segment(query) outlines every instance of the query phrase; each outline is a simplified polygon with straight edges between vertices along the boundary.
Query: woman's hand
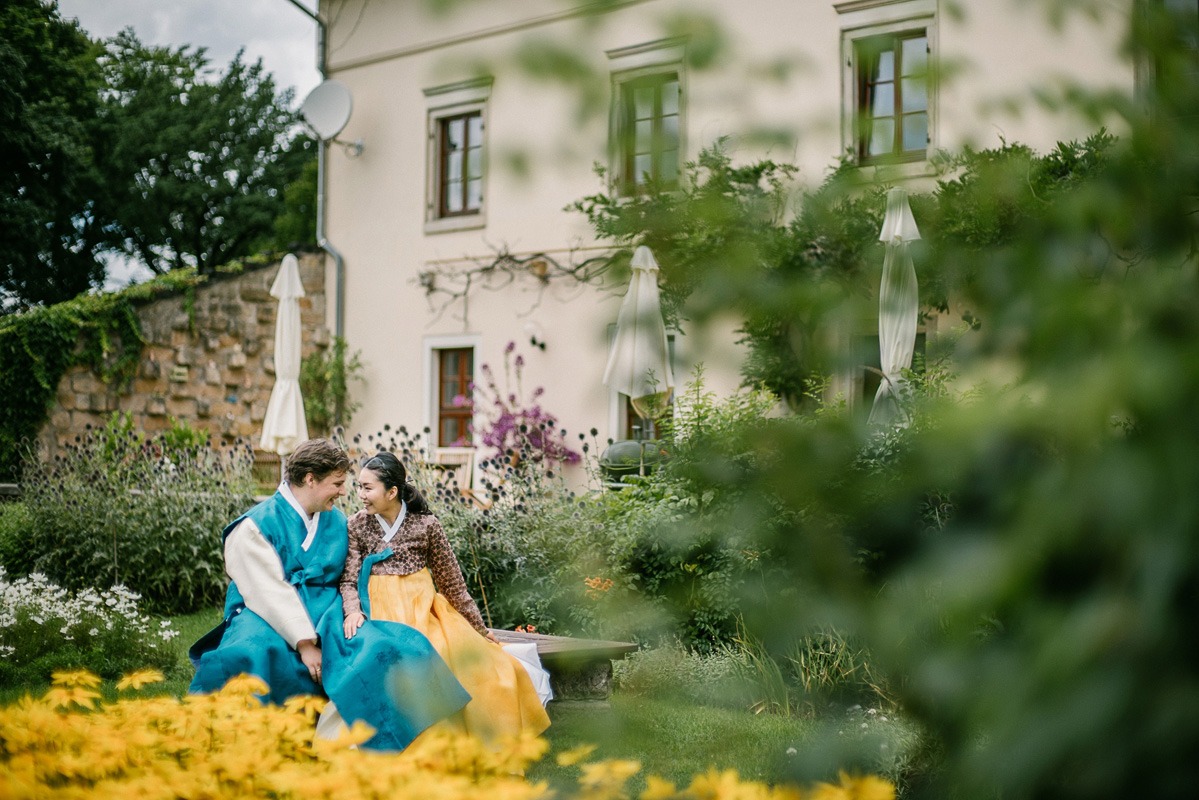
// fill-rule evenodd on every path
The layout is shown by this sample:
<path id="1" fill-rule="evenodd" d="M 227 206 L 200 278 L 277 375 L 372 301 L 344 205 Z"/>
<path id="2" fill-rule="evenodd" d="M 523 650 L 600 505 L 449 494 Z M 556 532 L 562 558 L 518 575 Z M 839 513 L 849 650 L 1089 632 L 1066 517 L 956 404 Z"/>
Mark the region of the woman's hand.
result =
<path id="1" fill-rule="evenodd" d="M 312 639 L 306 639 L 297 643 L 296 649 L 301 658 L 302 662 L 307 669 L 313 681 L 319 685 L 322 681 L 321 667 L 322 653 L 317 641 Z"/>
<path id="2" fill-rule="evenodd" d="M 344 622 L 344 635 L 347 640 L 352 638 L 361 626 L 365 623 L 366 619 L 365 615 L 359 611 L 346 616 Z"/>

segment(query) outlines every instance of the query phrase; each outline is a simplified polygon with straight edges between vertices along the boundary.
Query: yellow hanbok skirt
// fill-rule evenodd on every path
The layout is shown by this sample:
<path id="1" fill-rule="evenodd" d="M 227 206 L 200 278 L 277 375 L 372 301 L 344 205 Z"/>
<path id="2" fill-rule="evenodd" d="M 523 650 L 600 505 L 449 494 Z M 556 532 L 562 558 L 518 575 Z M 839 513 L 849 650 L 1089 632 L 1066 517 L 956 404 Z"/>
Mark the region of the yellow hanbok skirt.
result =
<path id="1" fill-rule="evenodd" d="M 369 580 L 368 593 L 372 618 L 403 623 L 417 629 L 425 635 L 472 698 L 462 710 L 426 731 L 446 730 L 464 731 L 488 743 L 497 745 L 523 734 L 539 734 L 549 726 L 550 721 L 525 668 L 499 645 L 486 639 L 435 588 L 428 568 L 409 575 L 372 575 Z"/>

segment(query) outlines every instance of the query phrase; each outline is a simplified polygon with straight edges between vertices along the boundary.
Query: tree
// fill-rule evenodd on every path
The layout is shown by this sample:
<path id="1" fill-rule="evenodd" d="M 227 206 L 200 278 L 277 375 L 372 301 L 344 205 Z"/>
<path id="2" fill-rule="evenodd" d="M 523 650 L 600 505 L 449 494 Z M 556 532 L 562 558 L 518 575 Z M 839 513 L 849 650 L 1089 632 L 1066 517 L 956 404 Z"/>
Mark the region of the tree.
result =
<path id="1" fill-rule="evenodd" d="M 103 64 L 107 90 L 101 112 L 102 148 L 98 161 L 108 191 L 103 204 L 112 224 L 110 245 L 159 273 L 190 265 L 204 274 L 231 260 L 252 253 L 256 245 L 273 241 L 274 220 L 285 211 L 284 189 L 300 177 L 305 161 L 312 159 L 311 142 L 298 133 L 296 113 L 291 110 L 292 90 L 276 94 L 274 80 L 259 63 L 245 65 L 240 52 L 222 76 L 212 81 L 204 48 L 144 46 L 129 29 L 109 41 Z"/>
<path id="2" fill-rule="evenodd" d="M 63 21 L 55 5 L 36 0 L 5 0 L 0 9 L 0 144 L 0 312 L 68 299 L 98 282 L 103 276 L 103 265 L 97 258 L 103 239 L 102 222 L 96 217 L 97 178 L 93 162 L 93 140 L 102 76 L 97 62 L 98 48 L 73 21 Z"/>

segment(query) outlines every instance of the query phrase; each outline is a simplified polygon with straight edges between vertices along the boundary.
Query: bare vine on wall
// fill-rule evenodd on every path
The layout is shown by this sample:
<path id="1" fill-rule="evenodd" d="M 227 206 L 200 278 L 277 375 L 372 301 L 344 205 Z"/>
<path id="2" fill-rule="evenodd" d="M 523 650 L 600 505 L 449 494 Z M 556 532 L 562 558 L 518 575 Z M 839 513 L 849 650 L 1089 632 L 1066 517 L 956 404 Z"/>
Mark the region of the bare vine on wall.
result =
<path id="1" fill-rule="evenodd" d="M 453 264 L 439 264 L 422 271 L 412 280 L 423 288 L 430 308 L 437 320 L 457 303 L 462 309 L 457 317 L 466 324 L 469 313 L 469 296 L 473 289 L 496 291 L 506 288 L 525 275 L 535 279 L 536 293 L 528 309 L 517 316 L 526 316 L 539 307 L 546 291 L 551 285 L 573 282 L 578 285 L 593 285 L 601 281 L 615 263 L 628 259 L 628 252 L 605 249 L 603 254 L 582 258 L 578 249 L 570 250 L 564 262 L 544 251 L 523 255 L 513 254 L 506 245 L 494 250 L 491 259 L 469 258 Z"/>

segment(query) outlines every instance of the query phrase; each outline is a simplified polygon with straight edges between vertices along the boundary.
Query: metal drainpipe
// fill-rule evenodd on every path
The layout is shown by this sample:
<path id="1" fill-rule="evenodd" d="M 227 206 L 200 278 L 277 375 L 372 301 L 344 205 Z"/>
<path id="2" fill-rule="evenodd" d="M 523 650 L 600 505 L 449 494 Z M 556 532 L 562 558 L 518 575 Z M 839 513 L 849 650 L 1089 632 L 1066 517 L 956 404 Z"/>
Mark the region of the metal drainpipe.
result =
<path id="1" fill-rule="evenodd" d="M 316 236 L 318 246 L 334 259 L 335 267 L 335 298 L 334 302 L 335 324 L 335 337 L 344 338 L 344 292 L 345 278 L 344 259 L 340 252 L 330 243 L 325 233 L 325 166 L 328 144 L 322 140 L 318 145 L 318 184 L 316 206 Z M 326 58 L 326 25 L 318 15 L 295 0 L 287 0 L 295 7 L 316 22 L 318 30 L 318 41 L 317 46 L 318 70 L 323 80 L 327 79 Z"/>

